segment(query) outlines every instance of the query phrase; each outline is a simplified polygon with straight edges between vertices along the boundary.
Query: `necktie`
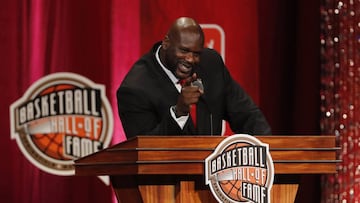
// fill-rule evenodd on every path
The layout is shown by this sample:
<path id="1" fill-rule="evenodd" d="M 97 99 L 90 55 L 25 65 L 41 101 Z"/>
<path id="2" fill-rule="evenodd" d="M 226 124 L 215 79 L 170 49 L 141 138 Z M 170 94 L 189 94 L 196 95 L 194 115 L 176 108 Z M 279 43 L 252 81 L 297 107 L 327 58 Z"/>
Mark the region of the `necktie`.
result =
<path id="1" fill-rule="evenodd" d="M 192 104 L 190 107 L 190 111 L 189 113 L 192 120 L 195 128 L 196 128 L 196 104 Z M 185 80 L 180 80 L 177 82 L 183 86 L 185 82 Z"/>
<path id="2" fill-rule="evenodd" d="M 195 129 L 197 127 L 196 124 L 197 123 L 196 116 L 196 104 L 194 104 L 190 106 L 190 115 L 193 122 Z"/>

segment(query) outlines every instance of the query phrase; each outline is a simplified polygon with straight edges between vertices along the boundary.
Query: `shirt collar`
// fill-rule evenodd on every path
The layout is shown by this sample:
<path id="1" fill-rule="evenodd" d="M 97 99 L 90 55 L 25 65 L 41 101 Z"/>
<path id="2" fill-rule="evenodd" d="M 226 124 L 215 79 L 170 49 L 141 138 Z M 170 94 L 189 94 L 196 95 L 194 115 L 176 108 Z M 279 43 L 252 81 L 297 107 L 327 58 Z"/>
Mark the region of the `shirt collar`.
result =
<path id="1" fill-rule="evenodd" d="M 179 79 L 177 78 L 176 77 L 169 69 L 167 69 L 161 61 L 159 55 L 159 50 L 160 52 L 161 44 L 157 49 L 155 53 L 155 56 L 157 61 L 168 76 L 173 83 L 176 84 L 177 84 Z"/>

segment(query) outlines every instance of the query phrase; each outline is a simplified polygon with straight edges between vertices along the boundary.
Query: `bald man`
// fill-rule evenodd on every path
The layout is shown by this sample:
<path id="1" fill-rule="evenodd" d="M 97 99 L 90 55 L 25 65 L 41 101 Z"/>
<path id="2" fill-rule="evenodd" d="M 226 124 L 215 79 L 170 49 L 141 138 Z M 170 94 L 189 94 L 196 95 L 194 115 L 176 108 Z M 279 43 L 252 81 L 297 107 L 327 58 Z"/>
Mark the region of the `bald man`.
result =
<path id="1" fill-rule="evenodd" d="M 204 34 L 200 26 L 193 18 L 181 17 L 174 22 L 161 42 L 156 43 L 150 51 L 136 62 L 128 73 L 117 91 L 118 111 L 127 139 L 139 135 L 221 135 L 222 129 L 222 121 L 225 120 L 229 122 L 231 128 L 234 133 L 243 133 L 255 135 L 266 135 L 271 134 L 271 129 L 262 113 L 249 96 L 231 77 L 221 57 L 215 50 L 204 48 Z M 190 116 L 191 108 L 196 106 L 196 119 Z"/>

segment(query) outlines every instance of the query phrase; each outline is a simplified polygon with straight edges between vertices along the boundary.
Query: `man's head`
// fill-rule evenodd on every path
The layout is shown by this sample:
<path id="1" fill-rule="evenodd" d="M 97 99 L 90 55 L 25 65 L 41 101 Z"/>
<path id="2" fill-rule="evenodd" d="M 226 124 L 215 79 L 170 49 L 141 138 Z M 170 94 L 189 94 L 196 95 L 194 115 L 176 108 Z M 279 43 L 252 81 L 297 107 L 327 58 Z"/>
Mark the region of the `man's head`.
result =
<path id="1" fill-rule="evenodd" d="M 186 17 L 181 17 L 176 20 L 170 28 L 167 34 L 164 38 L 162 42 L 162 48 L 160 54 L 161 60 L 170 71 L 172 71 L 175 76 L 180 79 L 184 79 L 188 77 L 193 73 L 194 69 L 200 61 L 200 54 L 204 46 L 204 35 L 202 30 L 199 24 L 194 20 L 190 18 Z"/>

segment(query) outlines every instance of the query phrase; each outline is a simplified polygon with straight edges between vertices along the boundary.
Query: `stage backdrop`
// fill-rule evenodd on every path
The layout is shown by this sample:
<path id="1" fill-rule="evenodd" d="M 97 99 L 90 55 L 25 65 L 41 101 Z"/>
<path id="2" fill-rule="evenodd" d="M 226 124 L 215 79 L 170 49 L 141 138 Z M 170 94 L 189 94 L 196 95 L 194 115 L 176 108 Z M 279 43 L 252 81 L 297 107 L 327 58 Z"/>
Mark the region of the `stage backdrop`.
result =
<path id="1" fill-rule="evenodd" d="M 70 202 L 113 202 L 112 190 L 95 177 L 64 177 L 47 174 L 30 164 L 21 153 L 14 140 L 10 140 L 9 105 L 21 97 L 31 84 L 47 74 L 66 71 L 80 74 L 97 83 L 105 85 L 107 96 L 113 108 L 114 118 L 114 128 L 113 145 L 125 139 L 117 113 L 115 92 L 121 81 L 135 60 L 150 49 L 153 43 L 162 39 L 173 20 L 180 16 L 192 16 L 202 24 L 216 24 L 222 27 L 225 33 L 225 60 L 233 76 L 253 98 L 264 112 L 272 127 L 274 134 L 291 134 L 300 133 L 315 134 L 319 133 L 318 113 L 319 109 L 318 92 L 319 53 L 317 44 L 319 23 L 317 20 L 319 4 L 310 0 L 300 1 L 279 0 L 270 2 L 249 0 L 201 0 L 197 1 L 185 0 L 172 1 L 162 0 L 68 0 L 56 1 L 36 0 L 0 1 L 0 57 L 2 74 L 0 74 L 0 90 L 3 95 L 0 107 L 1 118 L 0 149 L 1 162 L 0 173 L 0 201 L 21 203 Z M 303 13 L 314 18 L 308 21 Z"/>

